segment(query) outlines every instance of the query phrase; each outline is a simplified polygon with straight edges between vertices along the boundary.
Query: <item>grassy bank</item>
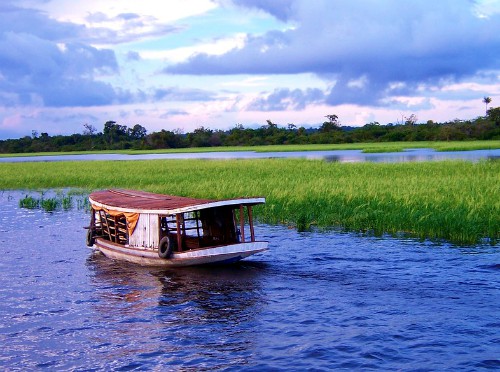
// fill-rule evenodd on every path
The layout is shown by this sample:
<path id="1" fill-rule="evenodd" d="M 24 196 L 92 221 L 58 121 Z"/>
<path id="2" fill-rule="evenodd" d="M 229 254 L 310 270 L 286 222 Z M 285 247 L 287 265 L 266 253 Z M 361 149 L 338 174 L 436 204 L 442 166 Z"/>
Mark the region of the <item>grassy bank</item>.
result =
<path id="1" fill-rule="evenodd" d="M 94 154 L 127 154 L 132 155 L 156 153 L 186 153 L 219 152 L 251 151 L 260 152 L 278 152 L 311 151 L 346 150 L 360 150 L 366 153 L 400 152 L 406 149 L 427 148 L 431 148 L 437 151 L 466 151 L 479 150 L 500 149 L 500 140 L 491 140 L 489 141 L 453 141 L 449 142 L 443 141 L 397 142 L 358 143 L 348 144 L 320 144 L 286 145 L 248 146 L 216 147 L 188 148 L 153 150 L 116 150 L 94 151 L 59 152 L 29 153 L 0 154 L 0 157 L 35 156 L 71 155 Z"/>
<path id="2" fill-rule="evenodd" d="M 104 161 L 80 162 L 16 163 L 0 163 L 0 189 L 26 189 L 71 187 L 89 190 L 113 187 L 133 188 L 157 192 L 208 198 L 223 198 L 261 195 L 267 197 L 267 205 L 256 208 L 257 217 L 263 222 L 288 224 L 306 230 L 311 224 L 321 227 L 339 227 L 352 231 L 366 231 L 377 234 L 388 233 L 407 233 L 415 237 L 446 240 L 460 244 L 474 244 L 486 237 L 498 242 L 500 232 L 500 162 L 490 161 L 475 163 L 460 161 L 386 164 L 370 163 L 345 164 L 297 159 L 260 159 L 255 160 L 205 161 L 196 160 Z"/>
<path id="3" fill-rule="evenodd" d="M 318 144 L 296 145 L 279 145 L 259 146 L 248 148 L 249 150 L 253 149 L 258 152 L 303 151 L 316 151 L 339 150 L 360 150 L 365 153 L 374 153 L 399 152 L 406 149 L 429 148 L 439 151 L 468 151 L 477 150 L 500 149 L 500 141 L 495 140 L 489 141 L 454 141 L 450 142 L 442 141 L 397 142 L 358 143 L 346 144 Z"/>

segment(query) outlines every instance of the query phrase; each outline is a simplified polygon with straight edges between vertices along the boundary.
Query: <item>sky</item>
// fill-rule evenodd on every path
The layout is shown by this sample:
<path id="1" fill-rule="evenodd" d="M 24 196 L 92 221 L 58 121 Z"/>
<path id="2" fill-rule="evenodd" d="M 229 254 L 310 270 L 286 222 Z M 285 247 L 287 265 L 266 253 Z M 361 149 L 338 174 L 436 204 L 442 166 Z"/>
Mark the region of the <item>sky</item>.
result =
<path id="1" fill-rule="evenodd" d="M 249 128 L 263 126 L 268 119 L 280 126 L 316 127 L 326 120 L 324 116 L 335 114 L 342 125 L 359 126 L 369 123 L 400 123 L 413 114 L 423 123 L 473 119 L 485 115 L 484 97 L 491 97 L 490 107 L 500 107 L 500 0 L 349 0 L 119 0 L 1 0 L 0 10 L 0 139 L 17 138 L 42 133 L 51 135 L 83 133 L 85 123 L 101 131 L 108 120 L 130 127 L 140 123 L 149 133 L 164 130 L 188 132 L 200 127 L 225 130 L 240 124 Z"/>

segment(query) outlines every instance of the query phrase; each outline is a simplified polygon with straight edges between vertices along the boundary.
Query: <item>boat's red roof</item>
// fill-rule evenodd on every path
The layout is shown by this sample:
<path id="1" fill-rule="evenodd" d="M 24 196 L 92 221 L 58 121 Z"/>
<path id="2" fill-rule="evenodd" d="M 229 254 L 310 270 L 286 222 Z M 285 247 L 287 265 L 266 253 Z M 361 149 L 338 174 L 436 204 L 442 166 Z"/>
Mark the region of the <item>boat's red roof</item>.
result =
<path id="1" fill-rule="evenodd" d="M 135 212 L 140 212 L 179 213 L 195 210 L 226 205 L 249 204 L 247 205 L 265 203 L 265 198 L 242 198 L 226 200 L 197 199 L 193 198 L 159 194 L 142 191 L 117 189 L 108 189 L 94 192 L 90 194 L 89 199 L 91 203 L 104 207 L 117 210 Z"/>

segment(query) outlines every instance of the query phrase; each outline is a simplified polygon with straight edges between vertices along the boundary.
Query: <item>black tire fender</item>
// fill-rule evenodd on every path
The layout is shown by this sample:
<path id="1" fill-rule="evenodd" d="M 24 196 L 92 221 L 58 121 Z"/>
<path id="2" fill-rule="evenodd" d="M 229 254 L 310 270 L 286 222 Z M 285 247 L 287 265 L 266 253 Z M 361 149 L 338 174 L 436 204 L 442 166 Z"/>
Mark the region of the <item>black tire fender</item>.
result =
<path id="1" fill-rule="evenodd" d="M 158 249 L 158 254 L 160 258 L 162 258 L 167 259 L 171 257 L 173 250 L 173 245 L 171 242 L 170 238 L 168 236 L 164 236 L 160 241 Z"/>
<path id="2" fill-rule="evenodd" d="M 94 245 L 95 241 L 95 237 L 94 237 L 92 229 L 89 228 L 87 232 L 86 239 L 86 244 L 88 247 L 92 247 Z"/>

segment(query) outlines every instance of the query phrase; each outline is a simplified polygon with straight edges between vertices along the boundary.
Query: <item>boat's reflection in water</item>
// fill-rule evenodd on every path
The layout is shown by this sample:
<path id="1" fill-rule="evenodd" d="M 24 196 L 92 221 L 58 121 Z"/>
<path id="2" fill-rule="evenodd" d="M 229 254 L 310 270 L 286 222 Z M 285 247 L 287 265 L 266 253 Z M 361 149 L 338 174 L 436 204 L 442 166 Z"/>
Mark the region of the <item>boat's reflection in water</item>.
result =
<path id="1" fill-rule="evenodd" d="M 266 276 L 267 264 L 255 261 L 242 261 L 231 265 L 186 267 L 173 269 L 151 268 L 111 260 L 96 252 L 87 261 L 95 291 L 94 305 L 95 315 L 102 327 L 107 329 L 103 334 L 107 336 L 99 341 L 104 345 L 110 359 L 117 358 L 125 358 L 132 354 L 145 354 L 149 360 L 153 354 L 158 352 L 158 358 L 166 358 L 165 352 L 169 355 L 168 365 L 182 357 L 186 362 L 201 357 L 206 358 L 205 352 L 223 353 L 248 350 L 255 339 L 251 325 L 256 322 L 267 300 L 263 293 L 262 280 Z M 213 332 L 219 333 L 215 338 Z M 227 366 L 227 359 L 223 364 Z"/>

